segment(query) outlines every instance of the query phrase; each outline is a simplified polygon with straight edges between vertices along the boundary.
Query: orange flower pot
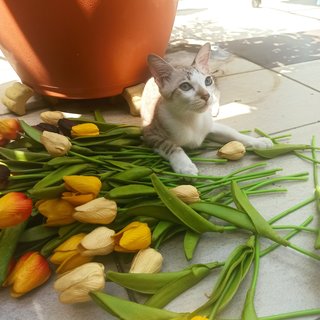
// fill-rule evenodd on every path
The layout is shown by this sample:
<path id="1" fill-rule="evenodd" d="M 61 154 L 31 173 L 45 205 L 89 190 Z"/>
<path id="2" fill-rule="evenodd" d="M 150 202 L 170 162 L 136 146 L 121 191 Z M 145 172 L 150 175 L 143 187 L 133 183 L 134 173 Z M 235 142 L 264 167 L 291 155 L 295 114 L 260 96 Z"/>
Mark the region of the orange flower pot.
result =
<path id="1" fill-rule="evenodd" d="M 4 54 L 23 82 L 31 87 L 40 94 L 64 98 L 77 99 L 95 98 L 111 96 L 121 93 L 124 88 L 145 81 L 148 75 L 146 56 L 151 52 L 161 55 L 165 53 L 174 21 L 178 0 L 30 0 L 26 1 L 16 0 L 0 0 L 0 47 Z"/>

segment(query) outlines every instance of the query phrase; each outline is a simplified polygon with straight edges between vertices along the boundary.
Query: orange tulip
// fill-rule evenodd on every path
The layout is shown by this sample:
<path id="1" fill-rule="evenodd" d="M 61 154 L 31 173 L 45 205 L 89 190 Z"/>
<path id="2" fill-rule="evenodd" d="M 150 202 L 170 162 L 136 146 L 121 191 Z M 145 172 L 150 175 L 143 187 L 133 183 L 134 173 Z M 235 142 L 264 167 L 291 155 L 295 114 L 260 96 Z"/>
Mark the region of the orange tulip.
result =
<path id="1" fill-rule="evenodd" d="M 73 215 L 75 211 L 73 206 L 67 201 L 57 198 L 59 199 L 52 199 L 42 200 L 38 201 L 35 205 L 39 212 L 46 217 L 47 217 L 46 226 L 57 226 L 69 224 L 75 221 L 72 215 Z"/>
<path id="2" fill-rule="evenodd" d="M 40 286 L 48 280 L 51 274 L 51 269 L 50 271 L 49 265 L 46 259 L 37 252 L 29 252 L 20 257 L 20 258 L 12 271 L 9 275 L 4 284 L 4 286 L 8 286 L 12 285 L 11 290 L 11 296 L 16 298 L 21 296 L 25 294 L 35 288 Z"/>
<path id="3" fill-rule="evenodd" d="M 140 249 L 144 249 L 149 247 L 151 243 L 151 231 L 147 224 L 136 221 L 131 223 L 114 235 L 115 245 L 114 250 L 120 252 L 136 252 L 140 250 Z"/>
<path id="4" fill-rule="evenodd" d="M 11 140 L 15 140 L 19 136 L 19 132 L 21 132 L 21 129 L 20 124 L 18 120 L 14 118 L 7 118 L 5 119 L 1 119 L 0 122 L 0 134 L 4 139 Z"/>
<path id="5" fill-rule="evenodd" d="M 13 226 L 18 224 L 24 221 L 31 215 L 32 209 L 32 200 L 23 193 L 19 192 L 9 192 L 0 199 L 0 229 Z"/>

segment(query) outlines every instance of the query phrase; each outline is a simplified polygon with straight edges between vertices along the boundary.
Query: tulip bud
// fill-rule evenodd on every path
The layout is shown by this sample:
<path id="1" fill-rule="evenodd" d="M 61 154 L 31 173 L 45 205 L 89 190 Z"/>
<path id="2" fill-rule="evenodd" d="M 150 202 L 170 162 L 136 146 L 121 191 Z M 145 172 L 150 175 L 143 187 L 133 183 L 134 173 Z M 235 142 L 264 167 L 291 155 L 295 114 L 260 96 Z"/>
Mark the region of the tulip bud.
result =
<path id="1" fill-rule="evenodd" d="M 14 118 L 8 118 L 4 119 L 1 119 L 0 122 L 0 134 L 3 139 L 9 140 L 13 140 L 17 139 L 21 130 L 20 124 L 18 120 Z"/>
<path id="2" fill-rule="evenodd" d="M 84 124 L 79 124 L 72 127 L 71 132 L 71 136 L 74 137 L 92 136 L 96 136 L 99 135 L 99 129 L 95 124 L 91 123 L 82 123 Z"/>
<path id="3" fill-rule="evenodd" d="M 44 146 L 49 154 L 55 157 L 62 156 L 66 154 L 70 149 L 72 145 L 71 144 L 68 138 L 60 134 L 55 133 L 47 131 L 44 131 L 41 136 L 40 140 L 41 142 Z"/>
<path id="4" fill-rule="evenodd" d="M 18 192 L 9 192 L 0 199 L 0 229 L 13 226 L 18 224 L 26 220 L 31 215 L 32 211 L 32 199 L 28 198 L 24 193 Z"/>
<path id="5" fill-rule="evenodd" d="M 116 231 L 110 229 L 106 227 L 98 227 L 84 237 L 80 242 L 78 246 L 81 255 L 85 256 L 106 255 L 114 251 L 114 241 L 113 237 Z"/>
<path id="6" fill-rule="evenodd" d="M 21 296 L 35 288 L 41 285 L 49 279 L 51 272 L 47 260 L 37 252 L 29 252 L 20 257 L 20 258 L 6 280 L 4 286 L 12 285 L 11 292 L 11 296 L 16 298 Z"/>
<path id="7" fill-rule="evenodd" d="M 192 320 L 208 320 L 208 318 L 203 316 L 195 316 L 190 319 Z"/>
<path id="8" fill-rule="evenodd" d="M 241 158 L 245 155 L 246 150 L 244 145 L 241 143 L 237 141 L 231 141 L 223 146 L 223 147 L 219 149 L 217 153 L 219 157 L 224 158 L 230 160 L 237 160 Z"/>
<path id="9" fill-rule="evenodd" d="M 70 270 L 74 269 L 74 268 L 89 262 L 94 258 L 91 256 L 82 256 L 78 250 L 78 246 L 81 241 L 85 236 L 85 233 L 81 233 L 71 237 L 56 248 L 54 250 L 54 254 L 50 257 L 50 261 L 54 264 L 60 265 L 56 270 L 57 273 L 63 273 Z"/>
<path id="10" fill-rule="evenodd" d="M 108 224 L 112 222 L 115 218 L 117 213 L 117 205 L 115 201 L 100 197 L 75 208 L 75 213 L 73 214 L 73 218 L 79 221 L 84 223 L 101 224 Z"/>
<path id="11" fill-rule="evenodd" d="M 62 198 L 70 203 L 75 206 L 79 206 L 92 200 L 96 198 L 100 191 L 102 184 L 99 178 L 92 176 L 88 176 L 75 175 L 71 176 L 67 176 L 63 177 L 65 184 L 65 188 L 71 192 L 65 192 L 62 194 Z"/>
<path id="12" fill-rule="evenodd" d="M 188 204 L 192 203 L 197 202 L 200 200 L 200 195 L 196 187 L 195 187 L 191 185 L 181 185 L 170 189 L 170 192 L 174 193 L 179 199 Z"/>
<path id="13" fill-rule="evenodd" d="M 58 111 L 45 111 L 47 112 L 42 112 L 40 115 L 41 120 L 45 123 L 50 124 L 56 126 L 58 125 L 58 122 L 59 120 L 64 118 L 64 116 L 62 112 Z"/>
<path id="14" fill-rule="evenodd" d="M 58 122 L 58 126 L 63 135 L 70 137 L 71 137 L 71 131 L 72 127 L 76 125 L 76 123 L 75 122 L 68 119 L 60 119 Z"/>
<path id="15" fill-rule="evenodd" d="M 156 273 L 160 271 L 162 267 L 163 259 L 162 255 L 159 252 L 152 248 L 146 248 L 148 249 L 143 249 L 138 252 L 133 259 L 129 273 Z"/>
<path id="16" fill-rule="evenodd" d="M 104 267 L 101 263 L 92 262 L 91 263 L 87 263 L 61 275 L 54 283 L 54 289 L 60 292 L 59 298 L 60 302 L 69 304 L 90 301 L 91 299 L 89 295 L 90 291 L 95 291 L 102 290 L 105 286 Z"/>
<path id="17" fill-rule="evenodd" d="M 47 217 L 46 226 L 59 226 L 69 224 L 75 221 L 74 217 L 73 219 L 74 208 L 69 202 L 59 198 L 55 199 L 40 200 L 36 202 L 35 206 L 38 210 L 43 216 Z"/>
<path id="18" fill-rule="evenodd" d="M 128 225 L 120 231 L 114 235 L 115 245 L 115 251 L 122 252 L 135 252 L 149 247 L 151 243 L 151 231 L 147 224 L 135 221 Z"/>

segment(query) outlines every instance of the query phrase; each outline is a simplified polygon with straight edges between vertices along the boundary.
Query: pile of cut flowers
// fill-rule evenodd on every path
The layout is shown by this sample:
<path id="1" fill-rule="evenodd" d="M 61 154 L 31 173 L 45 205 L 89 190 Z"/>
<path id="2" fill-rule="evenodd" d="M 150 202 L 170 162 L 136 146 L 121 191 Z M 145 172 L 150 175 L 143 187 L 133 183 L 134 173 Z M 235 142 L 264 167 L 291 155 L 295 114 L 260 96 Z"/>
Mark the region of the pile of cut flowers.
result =
<path id="1" fill-rule="evenodd" d="M 317 146 L 314 137 L 310 145 L 298 145 L 279 142 L 287 136 L 271 137 L 257 129 L 257 134 L 271 138 L 275 147 L 265 150 L 244 149 L 237 141 L 223 147 L 206 141 L 200 149 L 187 152 L 194 162 L 216 165 L 241 158 L 247 150 L 264 159 L 292 153 L 313 165 L 314 192 L 309 198 L 266 220 L 250 202 L 250 195 L 264 195 L 287 191 L 276 186 L 279 181 L 306 181 L 309 173 L 304 172 L 283 176 L 277 174 L 282 168 L 266 169 L 265 159 L 222 176 L 200 175 L 196 177 L 172 172 L 169 163 L 143 144 L 140 126 L 107 123 L 98 111 L 94 113 L 94 120 L 83 118 L 67 118 L 59 110 L 41 113 L 41 123 L 32 127 L 22 120 L 10 118 L 0 120 L 0 258 L 0 282 L 3 287 L 10 287 L 11 296 L 17 299 L 45 283 L 49 278 L 54 277 L 54 287 L 61 303 L 71 304 L 92 301 L 117 318 L 127 320 L 154 319 L 197 320 L 218 319 L 220 312 L 226 308 L 246 277 L 252 277 L 240 318 L 247 320 L 258 319 L 254 301 L 261 258 L 280 246 L 288 247 L 316 260 L 320 260 L 320 255 L 293 244 L 290 239 L 299 232 L 312 232 L 315 236 L 315 248 L 320 248 L 320 237 L 318 231 L 308 226 L 313 217 L 309 217 L 299 225 L 274 225 L 278 220 L 313 202 L 317 203 L 315 211 L 320 212 L 320 189 L 318 178 Z M 219 233 L 221 237 L 233 231 L 246 233 L 248 240 L 234 248 L 225 261 L 200 262 L 193 258 L 204 233 Z M 191 312 L 175 312 L 165 309 L 170 302 L 215 271 L 220 272 L 206 301 Z M 164 259 L 161 249 L 165 242 L 181 240 L 187 266 L 180 270 L 161 272 Z M 127 289 L 132 299 L 134 291 L 144 296 L 143 302 L 113 296 L 105 282 L 113 282 Z M 111 271 L 101 262 L 103 257 L 110 255 L 119 262 L 124 258 L 131 263 L 128 270 Z M 298 316 L 319 315 L 320 309 L 309 309 L 279 315 L 263 317 L 263 319 L 290 319 Z M 207 150 L 216 150 L 217 158 L 205 158 L 200 155 Z M 261 251 L 260 244 L 262 238 L 268 238 L 273 243 Z M 278 233 L 278 229 L 288 229 L 288 233 L 282 236 Z M 311 155 L 305 155 L 306 149 Z"/>

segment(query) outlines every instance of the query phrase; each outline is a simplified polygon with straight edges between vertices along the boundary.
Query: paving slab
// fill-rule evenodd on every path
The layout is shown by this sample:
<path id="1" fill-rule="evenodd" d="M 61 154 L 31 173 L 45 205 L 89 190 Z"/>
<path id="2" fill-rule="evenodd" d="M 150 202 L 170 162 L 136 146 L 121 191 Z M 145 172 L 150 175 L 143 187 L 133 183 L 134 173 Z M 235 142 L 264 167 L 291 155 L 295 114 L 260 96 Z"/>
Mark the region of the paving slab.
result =
<path id="1" fill-rule="evenodd" d="M 297 81 L 318 91 L 320 91 L 320 82 L 319 78 L 320 72 L 320 64 L 318 60 L 314 61 L 311 61 L 297 64 L 289 65 L 281 67 L 273 68 L 274 71 L 278 72 L 284 76 Z"/>
<path id="2" fill-rule="evenodd" d="M 221 91 L 221 106 L 219 115 L 217 119 L 240 130 L 254 127 L 259 127 L 262 129 L 269 129 L 270 133 L 299 126 L 319 121 L 320 117 L 319 106 L 320 96 L 319 92 L 285 77 L 278 73 L 267 70 L 257 70 L 249 73 L 239 74 L 218 78 L 218 84 Z"/>

